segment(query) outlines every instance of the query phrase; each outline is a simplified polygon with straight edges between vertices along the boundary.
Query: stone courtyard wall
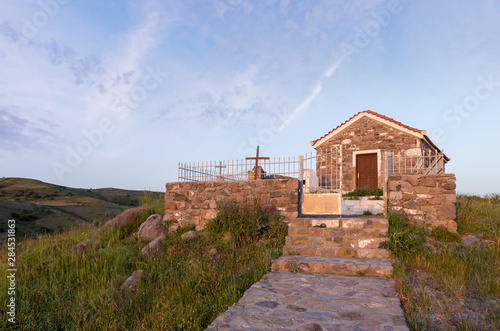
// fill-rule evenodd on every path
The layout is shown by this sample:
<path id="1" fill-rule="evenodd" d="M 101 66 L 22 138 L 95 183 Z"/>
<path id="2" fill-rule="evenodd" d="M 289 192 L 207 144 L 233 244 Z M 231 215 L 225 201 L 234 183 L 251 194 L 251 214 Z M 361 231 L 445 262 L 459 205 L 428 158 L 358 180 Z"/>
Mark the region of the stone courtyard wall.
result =
<path id="1" fill-rule="evenodd" d="M 403 211 L 411 221 L 420 226 L 433 228 L 441 226 L 452 232 L 457 232 L 456 215 L 456 178 L 454 174 L 443 174 L 441 175 L 393 175 L 388 178 L 386 197 L 388 202 L 388 207 L 394 209 Z"/>
<path id="2" fill-rule="evenodd" d="M 258 200 L 260 205 L 264 207 L 275 207 L 288 220 L 298 216 L 299 202 L 299 181 L 296 179 L 271 179 L 267 180 L 235 181 L 191 182 L 175 182 L 166 184 L 165 203 L 165 211 L 164 220 L 173 220 L 179 224 L 195 224 L 198 229 L 202 228 L 213 218 L 217 215 L 217 201 L 226 200 L 241 203 L 248 202 L 253 203 L 254 199 Z"/>

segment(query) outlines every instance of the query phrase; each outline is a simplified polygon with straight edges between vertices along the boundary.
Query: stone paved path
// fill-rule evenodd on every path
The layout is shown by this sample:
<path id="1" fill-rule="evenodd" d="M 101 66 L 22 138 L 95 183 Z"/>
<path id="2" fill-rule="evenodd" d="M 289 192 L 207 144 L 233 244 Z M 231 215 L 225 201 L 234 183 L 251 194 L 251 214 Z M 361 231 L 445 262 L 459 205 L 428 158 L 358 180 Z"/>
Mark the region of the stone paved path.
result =
<path id="1" fill-rule="evenodd" d="M 284 255 L 273 261 L 271 271 L 249 289 L 239 301 L 214 321 L 206 330 L 309 330 L 313 331 L 330 330 L 408 330 L 399 299 L 396 295 L 392 279 L 393 268 L 389 258 L 389 251 L 378 248 L 380 243 L 385 240 L 389 224 L 387 219 L 379 216 L 367 216 L 355 218 L 298 218 L 291 221 L 283 250 Z"/>
<path id="2" fill-rule="evenodd" d="M 389 279 L 369 277 L 358 277 L 322 274 L 310 274 L 286 272 L 272 272 L 267 274 L 250 288 L 239 301 L 218 317 L 206 330 L 308 330 L 312 331 L 329 330 L 408 330 L 399 300 L 394 290 L 393 281 Z"/>

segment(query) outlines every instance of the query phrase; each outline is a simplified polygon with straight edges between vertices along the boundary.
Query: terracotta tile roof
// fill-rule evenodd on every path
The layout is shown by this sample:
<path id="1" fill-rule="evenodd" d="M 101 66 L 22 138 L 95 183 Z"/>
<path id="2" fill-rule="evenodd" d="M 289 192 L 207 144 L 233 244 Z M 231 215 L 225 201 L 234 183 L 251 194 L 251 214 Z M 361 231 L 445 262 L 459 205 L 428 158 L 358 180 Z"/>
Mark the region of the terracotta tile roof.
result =
<path id="1" fill-rule="evenodd" d="M 440 150 L 431 140 L 427 135 L 424 135 L 425 140 L 436 150 Z M 451 159 L 443 153 L 444 159 L 445 157 L 446 162 L 450 161 Z"/>
<path id="2" fill-rule="evenodd" d="M 420 130 L 403 124 L 402 123 L 391 118 L 380 114 L 370 110 L 366 110 L 366 111 L 360 113 L 368 113 L 374 115 L 391 122 L 395 124 L 403 127 L 407 129 L 418 133 L 425 134 L 424 132 L 426 132 L 424 130 Z"/>
<path id="3" fill-rule="evenodd" d="M 345 125 L 356 117 L 362 114 L 369 114 L 373 116 L 379 117 L 379 118 L 392 123 L 403 128 L 421 135 L 431 146 L 437 150 L 440 150 L 430 139 L 426 134 L 426 131 L 417 129 L 406 125 L 389 117 L 385 116 L 373 111 L 369 110 L 365 110 L 356 114 L 332 130 L 316 140 L 310 141 L 313 146 L 319 141 L 326 137 L 332 133 Z M 443 154 L 447 162 L 451 159 L 447 157 L 447 156 Z"/>
<path id="4" fill-rule="evenodd" d="M 318 141 L 329 135 L 331 133 L 343 126 L 359 115 L 364 113 L 366 114 L 370 114 L 378 117 L 387 121 L 389 121 L 397 125 L 405 128 L 411 131 L 424 135 L 425 131 L 421 130 L 402 124 L 402 123 L 391 118 L 370 110 L 365 110 L 354 115 L 343 123 L 321 137 L 311 142 L 313 145 Z"/>

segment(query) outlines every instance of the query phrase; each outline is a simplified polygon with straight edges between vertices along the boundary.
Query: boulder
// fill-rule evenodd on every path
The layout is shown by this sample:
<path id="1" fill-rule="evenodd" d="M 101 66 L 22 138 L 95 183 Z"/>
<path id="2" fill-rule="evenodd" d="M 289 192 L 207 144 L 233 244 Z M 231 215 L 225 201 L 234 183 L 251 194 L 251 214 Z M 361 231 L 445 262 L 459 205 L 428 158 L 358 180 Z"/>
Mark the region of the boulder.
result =
<path id="1" fill-rule="evenodd" d="M 224 233 L 223 237 L 223 241 L 227 241 L 226 242 L 231 240 L 232 238 L 232 236 L 230 232 L 225 232 L 227 233 Z"/>
<path id="2" fill-rule="evenodd" d="M 462 245 L 465 246 L 470 246 L 476 243 L 479 243 L 480 239 L 477 236 L 473 235 L 462 236 Z"/>
<path id="3" fill-rule="evenodd" d="M 113 228 L 116 228 L 127 224 L 135 222 L 140 215 L 141 215 L 143 211 L 141 207 L 136 207 L 134 208 L 128 209 L 123 212 L 107 222 L 101 227 L 101 230 L 105 230 Z"/>
<path id="4" fill-rule="evenodd" d="M 168 231 L 171 232 L 176 232 L 180 227 L 180 223 L 178 222 L 173 222 L 175 223 L 171 223 L 168 227 Z"/>
<path id="5" fill-rule="evenodd" d="M 218 254 L 218 250 L 215 248 L 211 248 L 208 254 L 210 257 L 214 257 Z"/>
<path id="6" fill-rule="evenodd" d="M 84 254 L 90 252 L 92 249 L 93 243 L 94 245 L 93 241 L 86 239 L 88 240 L 83 240 L 83 241 L 77 244 L 73 247 L 73 252 L 76 254 Z"/>
<path id="7" fill-rule="evenodd" d="M 156 238 L 147 245 L 141 250 L 141 253 L 145 256 L 151 256 L 159 254 L 160 252 L 161 245 L 162 245 L 166 238 L 164 235 Z"/>
<path id="8" fill-rule="evenodd" d="M 148 217 L 146 221 L 140 225 L 138 232 L 138 239 L 153 240 L 161 236 L 166 235 L 167 229 L 163 225 L 163 215 L 155 214 Z"/>
<path id="9" fill-rule="evenodd" d="M 199 235 L 197 231 L 191 230 L 193 231 L 189 231 L 181 235 L 181 239 L 188 240 L 188 239 L 193 240 L 199 237 Z"/>
<path id="10" fill-rule="evenodd" d="M 191 221 L 192 220 L 184 220 L 182 221 L 175 221 L 169 224 L 168 227 L 168 231 L 171 232 L 175 232 L 180 229 L 193 224 Z M 166 223 L 168 223 L 164 221 L 164 225 Z"/>
<path id="11" fill-rule="evenodd" d="M 145 272 L 142 270 L 138 270 L 134 271 L 130 277 L 129 277 L 122 283 L 121 288 L 123 290 L 129 290 L 135 288 L 135 287 L 140 279 L 145 275 Z"/>

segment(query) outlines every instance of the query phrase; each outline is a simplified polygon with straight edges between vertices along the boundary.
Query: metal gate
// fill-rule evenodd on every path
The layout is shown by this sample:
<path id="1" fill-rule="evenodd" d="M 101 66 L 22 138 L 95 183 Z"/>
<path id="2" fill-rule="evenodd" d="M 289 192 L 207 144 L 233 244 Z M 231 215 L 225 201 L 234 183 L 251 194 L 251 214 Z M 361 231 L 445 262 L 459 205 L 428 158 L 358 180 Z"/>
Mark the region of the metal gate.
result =
<path id="1" fill-rule="evenodd" d="M 342 215 L 342 146 L 330 146 L 316 151 L 316 154 L 307 155 L 303 160 L 303 168 L 301 182 L 303 183 L 301 193 L 301 214 L 308 215 Z"/>

